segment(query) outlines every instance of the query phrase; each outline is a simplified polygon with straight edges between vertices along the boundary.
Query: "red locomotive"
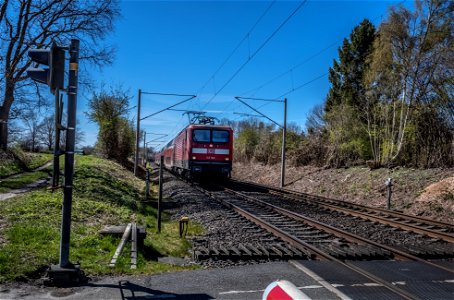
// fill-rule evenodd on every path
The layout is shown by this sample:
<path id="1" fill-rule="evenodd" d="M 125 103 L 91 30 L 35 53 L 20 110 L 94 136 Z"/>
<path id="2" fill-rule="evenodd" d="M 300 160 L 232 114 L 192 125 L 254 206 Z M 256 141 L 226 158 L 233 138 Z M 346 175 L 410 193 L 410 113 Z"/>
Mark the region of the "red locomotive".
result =
<path id="1" fill-rule="evenodd" d="M 219 175 L 223 177 L 229 177 L 232 169 L 233 131 L 229 126 L 220 126 L 209 124 L 191 124 L 185 128 L 158 153 L 156 154 L 155 161 L 159 164 L 161 155 L 164 157 L 164 166 L 169 169 L 185 177 L 198 177 L 206 174 L 215 175 Z"/>

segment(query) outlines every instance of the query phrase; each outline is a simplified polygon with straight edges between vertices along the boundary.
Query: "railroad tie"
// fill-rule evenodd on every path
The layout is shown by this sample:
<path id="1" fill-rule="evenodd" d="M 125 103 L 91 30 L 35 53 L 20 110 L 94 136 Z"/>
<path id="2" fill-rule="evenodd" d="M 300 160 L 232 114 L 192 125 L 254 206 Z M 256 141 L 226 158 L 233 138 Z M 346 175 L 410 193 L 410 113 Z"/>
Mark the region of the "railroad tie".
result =
<path id="1" fill-rule="evenodd" d="M 259 251 L 256 247 L 250 244 L 248 244 L 247 247 L 253 251 L 255 256 L 262 256 L 263 254 L 263 253 Z"/>
<path id="2" fill-rule="evenodd" d="M 238 247 L 239 250 L 241 250 L 249 256 L 252 256 L 252 252 L 246 248 L 243 244 L 239 244 Z"/>
<path id="3" fill-rule="evenodd" d="M 266 250 L 268 249 L 265 249 L 262 245 L 258 245 L 257 248 L 264 254 L 268 257 L 270 256 L 270 253 Z"/>
<path id="4" fill-rule="evenodd" d="M 238 256 L 241 257 L 242 256 L 240 251 L 235 247 L 232 246 L 230 249 Z"/>
<path id="5" fill-rule="evenodd" d="M 286 254 L 287 256 L 292 257 L 294 256 L 294 253 L 288 249 L 289 248 L 283 246 L 279 244 L 276 244 L 275 246 Z"/>
<path id="6" fill-rule="evenodd" d="M 273 245 L 270 247 L 270 251 L 271 250 L 279 256 L 282 257 L 284 256 L 282 251 L 281 251 Z"/>
<path id="7" fill-rule="evenodd" d="M 219 245 L 219 249 L 223 252 L 224 252 L 225 255 L 228 256 L 230 255 L 230 251 L 228 249 L 221 245 L 220 247 Z"/>

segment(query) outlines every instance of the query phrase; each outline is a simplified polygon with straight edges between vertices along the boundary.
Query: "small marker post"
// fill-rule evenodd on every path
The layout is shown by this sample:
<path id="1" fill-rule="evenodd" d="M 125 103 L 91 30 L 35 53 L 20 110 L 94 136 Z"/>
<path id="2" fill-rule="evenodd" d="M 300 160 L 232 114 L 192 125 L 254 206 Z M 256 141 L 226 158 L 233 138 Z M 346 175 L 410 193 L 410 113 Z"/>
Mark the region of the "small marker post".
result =
<path id="1" fill-rule="evenodd" d="M 391 204 L 392 188 L 393 184 L 392 182 L 392 178 L 388 178 L 384 185 L 386 185 L 388 189 L 387 202 L 387 209 L 390 210 L 391 208 Z"/>

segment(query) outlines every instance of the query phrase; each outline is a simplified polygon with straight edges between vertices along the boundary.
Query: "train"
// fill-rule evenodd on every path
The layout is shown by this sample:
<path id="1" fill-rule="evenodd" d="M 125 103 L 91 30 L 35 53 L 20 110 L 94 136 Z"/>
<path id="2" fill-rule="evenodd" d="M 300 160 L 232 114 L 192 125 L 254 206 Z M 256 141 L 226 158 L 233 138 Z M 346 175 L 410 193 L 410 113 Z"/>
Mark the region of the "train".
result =
<path id="1" fill-rule="evenodd" d="M 184 128 L 181 132 L 158 152 L 155 156 L 155 162 L 159 164 L 162 155 L 164 167 L 180 175 L 191 179 L 211 177 L 213 176 L 221 178 L 230 178 L 232 169 L 233 147 L 233 131 L 231 127 L 211 124 L 190 124 Z"/>

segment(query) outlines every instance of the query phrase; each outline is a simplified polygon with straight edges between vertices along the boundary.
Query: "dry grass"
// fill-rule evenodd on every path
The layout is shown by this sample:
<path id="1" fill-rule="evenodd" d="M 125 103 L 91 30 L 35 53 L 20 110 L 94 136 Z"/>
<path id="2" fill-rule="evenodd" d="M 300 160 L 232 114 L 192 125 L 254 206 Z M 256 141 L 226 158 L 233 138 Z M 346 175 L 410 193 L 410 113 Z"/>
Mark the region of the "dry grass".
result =
<path id="1" fill-rule="evenodd" d="M 370 170 L 366 167 L 355 167 L 343 169 L 325 169 L 308 166 L 295 168 L 291 167 L 286 169 L 286 188 L 308 193 L 329 197 L 376 207 L 386 207 L 387 199 L 387 190 L 385 182 L 389 177 L 393 178 L 392 208 L 405 212 L 446 222 L 451 222 L 454 217 L 454 187 L 453 180 L 454 169 L 413 169 L 403 168 Z M 278 186 L 280 181 L 280 165 L 266 166 L 251 163 L 247 165 L 236 163 L 233 168 L 233 177 L 239 179 L 271 185 Z"/>

